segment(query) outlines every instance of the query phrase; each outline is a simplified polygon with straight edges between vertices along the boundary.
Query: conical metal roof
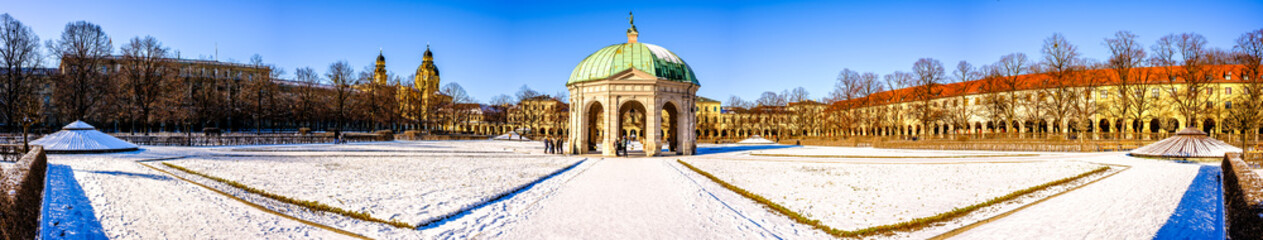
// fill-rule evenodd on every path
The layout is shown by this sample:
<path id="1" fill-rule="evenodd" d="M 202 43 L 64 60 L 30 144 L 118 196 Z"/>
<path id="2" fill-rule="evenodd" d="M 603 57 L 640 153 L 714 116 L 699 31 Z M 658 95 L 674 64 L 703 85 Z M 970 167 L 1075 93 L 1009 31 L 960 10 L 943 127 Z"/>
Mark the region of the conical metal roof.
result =
<path id="1" fill-rule="evenodd" d="M 1242 152 L 1242 149 L 1228 144 L 1222 141 L 1209 137 L 1207 133 L 1194 128 L 1187 128 L 1177 132 L 1176 135 L 1131 151 L 1131 155 L 1136 156 L 1151 157 L 1174 158 L 1222 158 L 1227 152 Z"/>
<path id="2" fill-rule="evenodd" d="M 92 126 L 81 121 L 75 121 L 56 133 L 50 134 L 31 142 L 31 144 L 43 146 L 46 151 L 50 153 L 94 153 L 136 150 L 139 146 L 101 132 L 97 130 Z"/>

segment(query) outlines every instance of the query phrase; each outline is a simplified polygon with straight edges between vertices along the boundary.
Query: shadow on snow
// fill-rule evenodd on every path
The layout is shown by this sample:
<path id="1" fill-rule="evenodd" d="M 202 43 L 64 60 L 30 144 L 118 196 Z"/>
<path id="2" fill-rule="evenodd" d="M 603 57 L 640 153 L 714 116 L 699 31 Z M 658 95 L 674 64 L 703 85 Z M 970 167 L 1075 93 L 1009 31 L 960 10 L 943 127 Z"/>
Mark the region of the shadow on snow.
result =
<path id="1" fill-rule="evenodd" d="M 697 151 L 697 155 L 715 154 L 722 153 L 736 152 L 740 151 L 757 150 L 780 149 L 786 148 L 801 147 L 796 145 L 730 145 L 728 146 L 718 146 L 702 147 L 698 147 Z"/>
<path id="2" fill-rule="evenodd" d="M 42 239 L 108 239 L 103 232 L 103 227 L 95 215 L 89 200 L 82 188 L 74 177 L 73 171 L 69 166 L 57 164 L 49 164 L 47 175 L 47 182 L 43 201 L 40 235 Z"/>
<path id="3" fill-rule="evenodd" d="M 1219 166 L 1202 165 L 1198 174 L 1191 183 L 1177 207 L 1166 223 L 1156 233 L 1154 239 L 1225 239 L 1223 195 L 1221 180 L 1222 170 Z"/>

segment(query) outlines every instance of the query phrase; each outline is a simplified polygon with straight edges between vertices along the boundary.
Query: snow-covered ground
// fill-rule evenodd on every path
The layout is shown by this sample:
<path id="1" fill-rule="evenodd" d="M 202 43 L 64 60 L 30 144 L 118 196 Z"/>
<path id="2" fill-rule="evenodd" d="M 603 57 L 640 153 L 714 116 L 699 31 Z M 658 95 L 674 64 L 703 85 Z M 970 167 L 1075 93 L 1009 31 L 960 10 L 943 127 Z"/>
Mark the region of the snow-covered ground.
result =
<path id="1" fill-rule="evenodd" d="M 697 159 L 687 161 L 695 166 L 737 186 L 760 195 L 831 227 L 848 230 L 891 224 L 934 215 L 979 203 L 1023 189 L 1090 171 L 1102 165 L 1069 161 L 1005 163 L 914 164 L 858 164 L 836 163 L 740 161 Z"/>
<path id="2" fill-rule="evenodd" d="M 342 239 L 352 237 L 323 228 L 320 224 L 375 238 L 396 239 L 538 238 L 617 239 L 829 239 L 824 232 L 796 223 L 683 167 L 674 160 L 680 158 L 735 184 L 838 228 L 848 230 L 931 215 L 1109 164 L 1122 171 L 1089 184 L 1048 190 L 979 216 L 971 216 L 935 230 L 937 234 L 993 216 L 999 216 L 963 230 L 957 237 L 973 239 L 1091 238 L 1122 239 L 1151 238 L 1166 224 L 1202 221 L 1195 217 L 1169 221 L 1192 184 L 1204 190 L 1206 180 L 1193 181 L 1202 165 L 1132 158 L 1120 153 L 1043 153 L 1038 156 L 978 156 L 986 154 L 1029 154 L 1001 152 L 893 150 L 865 148 L 799 147 L 780 145 L 700 145 L 699 155 L 650 158 L 587 158 L 544 154 L 540 142 L 495 141 L 401 141 L 374 143 L 209 147 L 146 147 L 140 152 L 82 155 L 52 155 L 44 220 L 45 239 L 91 239 L 93 235 L 117 239 Z M 258 208 L 215 191 L 223 191 L 251 202 L 258 199 L 238 196 L 240 192 L 188 174 L 157 172 L 136 161 L 162 168 L 161 162 L 168 162 L 297 199 L 313 200 L 351 210 L 365 210 L 382 219 L 401 219 L 413 224 L 460 210 L 459 215 L 420 229 L 389 228 L 388 233 L 375 232 L 352 221 L 329 224 L 313 214 L 273 213 L 275 204 Z M 752 152 L 829 155 L 910 156 L 915 158 L 876 159 L 754 156 Z M 929 238 L 933 234 L 880 236 L 884 238 Z M 187 178 L 218 190 L 213 191 L 177 178 Z M 507 193 L 505 197 L 487 202 L 486 198 Z M 998 214 L 1013 209 L 1011 216 Z"/>
<path id="3" fill-rule="evenodd" d="M 50 183 L 48 187 L 46 213 L 43 222 L 45 239 L 93 239 L 94 234 L 83 231 L 98 228 L 92 225 L 99 225 L 105 237 L 112 239 L 205 239 L 209 238 L 262 239 L 341 239 L 345 236 L 264 212 L 138 164 L 135 160 L 166 157 L 173 153 L 155 153 L 147 151 L 138 153 L 75 155 L 50 155 Z M 61 230 L 71 231 L 66 236 Z"/>
<path id="4" fill-rule="evenodd" d="M 540 155 L 497 158 L 374 156 L 297 157 L 255 156 L 213 157 L 189 158 L 166 162 L 284 196 L 323 203 L 336 207 L 357 212 L 365 211 L 377 219 L 398 220 L 414 225 L 453 213 L 525 184 L 577 162 L 578 158 L 555 155 Z"/>
<path id="5" fill-rule="evenodd" d="M 1104 180 L 1051 199 L 992 222 L 975 227 L 955 237 L 962 239 L 1152 239 L 1168 220 L 1179 204 L 1202 165 L 1128 157 L 1121 153 L 1109 153 L 1084 160 L 1101 163 L 1125 165 L 1130 168 Z"/>
<path id="6" fill-rule="evenodd" d="M 1019 153 L 984 151 L 945 151 L 923 150 L 899 149 L 858 148 L 850 147 L 807 146 L 801 147 L 773 149 L 766 150 L 750 151 L 754 155 L 764 154 L 771 155 L 802 156 L 811 157 L 850 157 L 854 158 L 865 157 L 887 157 L 910 158 L 925 157 L 929 158 L 944 157 L 974 157 L 993 156 L 997 157 L 1002 156 L 1028 156 L 1039 155 L 1039 153 Z"/>

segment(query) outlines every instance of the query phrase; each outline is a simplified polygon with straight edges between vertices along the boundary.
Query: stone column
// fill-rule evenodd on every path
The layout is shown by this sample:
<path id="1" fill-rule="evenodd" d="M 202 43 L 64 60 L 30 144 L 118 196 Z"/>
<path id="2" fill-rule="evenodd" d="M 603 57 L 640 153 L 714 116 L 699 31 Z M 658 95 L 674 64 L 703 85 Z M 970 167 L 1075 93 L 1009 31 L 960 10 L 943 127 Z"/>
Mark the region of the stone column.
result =
<path id="1" fill-rule="evenodd" d="M 661 151 L 661 136 L 659 133 L 662 129 L 662 121 L 661 117 L 662 105 L 659 100 L 649 96 L 642 101 L 642 105 L 645 105 L 645 128 L 643 132 L 644 141 L 643 144 L 645 155 L 650 157 L 658 155 Z"/>
<path id="2" fill-rule="evenodd" d="M 602 143 L 602 156 L 616 156 L 616 150 L 615 143 L 618 137 L 620 128 L 619 121 L 621 121 L 619 114 L 619 109 L 620 105 L 617 98 L 610 96 L 606 96 L 606 103 L 611 104 L 604 109 L 605 134 Z"/>

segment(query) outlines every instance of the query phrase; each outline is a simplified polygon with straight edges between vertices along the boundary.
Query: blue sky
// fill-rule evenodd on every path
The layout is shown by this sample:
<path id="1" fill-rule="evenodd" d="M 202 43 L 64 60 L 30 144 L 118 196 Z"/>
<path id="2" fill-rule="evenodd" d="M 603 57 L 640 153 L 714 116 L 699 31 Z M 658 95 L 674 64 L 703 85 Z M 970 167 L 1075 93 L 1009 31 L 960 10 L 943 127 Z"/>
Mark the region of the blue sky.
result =
<path id="1" fill-rule="evenodd" d="M 1 10 L 32 27 L 43 40 L 57 38 L 67 22 L 85 20 L 101 25 L 115 41 L 115 47 L 135 36 L 152 35 L 188 59 L 214 55 L 218 44 L 219 60 L 247 61 L 253 53 L 293 74 L 295 68 L 309 66 L 323 73 L 330 63 L 345 59 L 360 69 L 371 65 L 379 49 L 384 49 L 389 72 L 405 76 L 415 72 L 427 43 L 431 45 L 444 82 L 459 82 L 473 96 L 483 102 L 498 94 L 512 94 L 523 84 L 547 94 L 565 90 L 564 84 L 576 63 L 601 47 L 626 41 L 627 11 L 635 11 L 641 41 L 664 46 L 689 62 L 702 84 L 698 95 L 725 100 L 732 94 L 751 100 L 763 91 L 805 87 L 818 99 L 832 89 L 837 73 L 844 68 L 881 74 L 909 70 L 917 58 L 936 58 L 949 67 L 962 60 L 981 65 L 995 62 L 1002 55 L 1019 51 L 1036 58 L 1043 39 L 1055 32 L 1063 33 L 1086 57 L 1100 59 L 1108 57 L 1101 40 L 1120 30 L 1131 30 L 1147 45 L 1169 33 L 1195 32 L 1204 35 L 1213 47 L 1230 49 L 1235 38 L 1248 31 L 1263 28 L 1263 1 L 764 1 L 233 1 L 168 1 L 0 0 Z"/>

